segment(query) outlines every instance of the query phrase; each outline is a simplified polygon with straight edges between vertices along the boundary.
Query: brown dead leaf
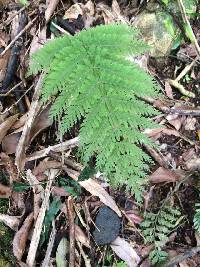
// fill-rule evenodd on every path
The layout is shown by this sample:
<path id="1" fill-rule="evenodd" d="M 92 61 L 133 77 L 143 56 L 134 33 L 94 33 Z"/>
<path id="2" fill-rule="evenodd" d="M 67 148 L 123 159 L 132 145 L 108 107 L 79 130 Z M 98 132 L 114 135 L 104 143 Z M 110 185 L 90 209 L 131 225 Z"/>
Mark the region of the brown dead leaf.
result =
<path id="1" fill-rule="evenodd" d="M 90 28 L 94 20 L 95 11 L 94 2 L 90 0 L 84 5 L 83 14 L 83 19 L 85 26 L 86 29 Z"/>
<path id="2" fill-rule="evenodd" d="M 19 132 L 18 130 L 4 137 L 3 141 L 2 142 L 2 147 L 3 151 L 7 153 L 8 155 L 12 154 L 16 152 L 16 148 L 21 136 L 21 129 Z"/>
<path id="3" fill-rule="evenodd" d="M 40 162 L 37 166 L 38 167 L 35 167 L 32 173 L 36 176 L 41 174 L 45 172 L 48 169 L 57 169 L 61 168 L 62 164 L 62 162 L 54 161 L 47 161 L 47 159 L 44 159 L 44 160 Z"/>
<path id="4" fill-rule="evenodd" d="M 6 72 L 8 61 L 10 57 L 10 50 L 9 50 L 1 57 L 0 58 L 0 82 L 2 82 L 4 80 Z"/>
<path id="5" fill-rule="evenodd" d="M 0 221 L 2 222 L 10 228 L 15 231 L 18 229 L 18 226 L 20 222 L 20 217 L 18 216 L 10 216 L 6 214 L 0 214 Z"/>
<path id="6" fill-rule="evenodd" d="M 78 241 L 83 245 L 89 248 L 90 248 L 90 242 L 88 238 L 83 231 L 79 226 L 75 224 L 75 237 L 76 241 Z"/>
<path id="7" fill-rule="evenodd" d="M 30 229 L 32 225 L 33 219 L 33 212 L 29 214 L 29 215 L 25 220 L 19 231 L 17 232 L 16 233 L 13 240 L 13 253 L 15 257 L 19 260 L 21 260 L 22 257 L 25 249 L 26 248 L 26 244 L 28 237 Z"/>
<path id="8" fill-rule="evenodd" d="M 88 180 L 80 181 L 79 183 L 83 188 L 89 192 L 94 196 L 95 196 L 99 197 L 102 202 L 116 212 L 119 217 L 121 217 L 122 216 L 120 211 L 112 197 L 111 197 L 103 187 L 94 180 L 90 178 Z"/>
<path id="9" fill-rule="evenodd" d="M 171 99 L 173 99 L 173 95 L 172 88 L 168 81 L 165 81 L 165 89 L 164 87 L 167 96 Z"/>
<path id="10" fill-rule="evenodd" d="M 154 173 L 149 176 L 149 181 L 153 183 L 170 182 L 176 182 L 180 180 L 181 179 L 181 175 L 176 172 L 172 170 L 166 169 L 162 167 L 159 167 Z"/>
<path id="11" fill-rule="evenodd" d="M 9 186 L 6 186 L 0 183 L 0 198 L 9 198 L 11 195 L 11 190 Z"/>
<path id="12" fill-rule="evenodd" d="M 129 211 L 125 211 L 125 214 L 129 221 L 133 223 L 134 224 L 140 224 L 143 220 L 143 218 L 137 214 L 132 210 L 127 210 Z"/>
<path id="13" fill-rule="evenodd" d="M 0 124 L 0 141 L 1 143 L 3 139 L 14 123 L 16 122 L 18 116 L 17 114 L 12 116 L 11 116 L 4 121 L 4 122 Z"/>
<path id="14" fill-rule="evenodd" d="M 47 106 L 43 111 L 39 112 L 38 116 L 36 117 L 30 130 L 29 135 L 27 138 L 27 142 L 26 147 L 26 149 L 29 145 L 39 133 L 51 125 L 52 122 L 50 121 L 49 116 L 50 106 Z M 7 154 L 11 154 L 15 153 L 17 148 L 19 144 L 19 141 L 21 137 L 23 129 L 23 127 L 19 128 L 12 133 L 4 137 L 2 144 L 3 152 L 4 150 Z M 20 120 L 12 127 L 18 127 L 27 121 L 27 114 L 25 114 L 26 116 L 22 117 L 24 118 Z"/>
<path id="15" fill-rule="evenodd" d="M 113 0 L 112 3 L 112 10 L 116 15 L 120 15 L 121 11 L 118 3 L 116 0 Z"/>
<path id="16" fill-rule="evenodd" d="M 186 169 L 192 171 L 200 170 L 200 158 L 194 158 L 192 159 L 187 161 L 185 164 Z"/>
<path id="17" fill-rule="evenodd" d="M 119 237 L 117 237 L 110 245 L 112 249 L 117 255 L 120 258 L 130 267 L 137 267 L 139 262 L 140 262 L 140 258 L 136 252 L 133 248 L 130 243 L 129 243 L 123 239 Z"/>
<path id="18" fill-rule="evenodd" d="M 53 186 L 51 192 L 53 196 L 57 196 L 62 197 L 60 196 L 65 196 L 65 197 L 70 195 L 70 193 L 69 193 L 62 187 Z"/>
<path id="19" fill-rule="evenodd" d="M 184 126 L 186 131 L 192 131 L 196 130 L 196 127 L 197 119 L 193 117 L 187 116 L 186 120 L 184 122 Z"/>
<path id="20" fill-rule="evenodd" d="M 16 167 L 13 161 L 9 156 L 2 152 L 1 154 L 0 152 L 0 157 L 4 165 L 9 176 L 9 184 L 12 185 L 13 183 L 13 181 L 20 181 Z"/>
<path id="21" fill-rule="evenodd" d="M 18 120 L 12 125 L 11 129 L 15 129 L 13 130 L 19 129 L 24 126 L 25 123 L 28 117 L 28 113 L 26 113 L 20 117 L 19 120 Z"/>
<path id="22" fill-rule="evenodd" d="M 77 3 L 73 5 L 68 9 L 67 9 L 64 15 L 63 19 L 71 19 L 69 20 L 77 19 L 79 15 L 83 15 L 83 13 L 84 5 L 81 3 Z"/>
<path id="23" fill-rule="evenodd" d="M 59 2 L 59 0 L 47 0 L 46 2 L 47 8 L 45 12 L 45 15 L 46 23 L 48 23 L 51 17 L 57 6 Z"/>

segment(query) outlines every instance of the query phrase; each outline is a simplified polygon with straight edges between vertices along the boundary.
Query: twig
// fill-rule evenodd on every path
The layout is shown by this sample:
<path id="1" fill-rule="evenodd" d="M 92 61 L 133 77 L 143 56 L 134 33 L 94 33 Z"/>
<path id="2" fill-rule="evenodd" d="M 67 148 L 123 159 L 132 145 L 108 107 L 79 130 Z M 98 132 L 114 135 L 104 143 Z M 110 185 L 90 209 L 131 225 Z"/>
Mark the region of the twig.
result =
<path id="1" fill-rule="evenodd" d="M 173 86 L 179 90 L 182 94 L 190 97 L 195 98 L 195 94 L 185 89 L 179 82 L 181 78 L 183 78 L 194 65 L 198 60 L 200 56 L 200 48 L 189 21 L 188 17 L 187 17 L 185 8 L 183 3 L 182 0 L 178 0 L 178 4 L 180 9 L 183 20 L 186 24 L 190 32 L 189 36 L 187 37 L 190 39 L 191 43 L 193 43 L 195 47 L 197 52 L 197 56 L 192 62 L 190 65 L 186 66 L 176 79 L 174 80 L 169 79 L 168 82 Z"/>
<path id="2" fill-rule="evenodd" d="M 35 259 L 37 250 L 39 244 L 40 236 L 42 231 L 45 214 L 48 206 L 50 194 L 51 187 L 53 180 L 57 174 L 57 170 L 52 170 L 50 171 L 49 180 L 45 190 L 45 194 L 40 211 L 37 218 L 34 229 L 33 233 L 29 250 L 26 262 L 28 266 L 34 266 Z"/>
<path id="3" fill-rule="evenodd" d="M 193 248 L 189 250 L 182 254 L 178 255 L 171 260 L 163 266 L 166 267 L 173 267 L 177 264 L 188 258 L 193 256 L 199 252 L 200 252 L 200 246 Z"/>
<path id="4" fill-rule="evenodd" d="M 90 260 L 84 252 L 84 251 L 79 241 L 77 241 L 77 243 L 79 247 L 80 252 L 84 260 L 85 264 L 86 267 L 91 267 L 91 265 Z"/>
<path id="5" fill-rule="evenodd" d="M 53 221 L 52 224 L 52 229 L 49 240 L 48 246 L 46 252 L 45 257 L 42 263 L 41 267 L 44 267 L 49 266 L 50 258 L 54 243 L 56 234 L 55 221 Z"/>
<path id="6" fill-rule="evenodd" d="M 24 126 L 23 131 L 17 146 L 16 151 L 16 156 L 15 163 L 19 171 L 23 171 L 25 163 L 25 151 L 26 151 L 29 139 L 30 132 L 35 118 L 41 105 L 39 102 L 39 98 L 40 94 L 42 79 L 43 79 L 43 75 L 42 73 L 38 80 L 36 85 L 35 90 L 32 101 L 28 116 L 27 120 Z"/>
<path id="7" fill-rule="evenodd" d="M 178 0 L 179 7 L 181 12 L 182 17 L 184 21 L 187 25 L 190 32 L 191 36 L 190 35 L 188 36 L 190 40 L 195 46 L 198 56 L 200 57 L 200 48 L 198 44 L 197 40 L 195 36 L 189 21 L 188 16 L 187 18 L 185 7 L 182 0 Z"/>
<path id="8" fill-rule="evenodd" d="M 17 15 L 18 15 L 28 7 L 28 5 L 27 5 L 25 6 L 24 6 L 19 10 L 15 13 L 9 18 L 4 22 L 3 21 L 3 26 L 8 26 Z"/>
<path id="9" fill-rule="evenodd" d="M 75 265 L 75 233 L 74 216 L 73 203 L 73 199 L 70 195 L 67 200 L 67 211 L 69 223 L 70 242 L 70 250 L 69 263 L 69 267 L 74 267 Z"/>
<path id="10" fill-rule="evenodd" d="M 30 161 L 38 159 L 43 157 L 48 156 L 49 152 L 52 151 L 57 152 L 61 152 L 71 148 L 75 147 L 79 145 L 79 137 L 75 137 L 75 138 L 68 140 L 62 143 L 57 144 L 53 146 L 50 146 L 42 150 L 36 152 L 30 155 L 26 158 L 26 161 Z"/>
<path id="11" fill-rule="evenodd" d="M 31 27 L 37 19 L 38 18 L 37 16 L 25 26 L 24 29 L 19 32 L 16 36 L 8 45 L 0 55 L 1 56 L 2 56 L 7 52 L 5 51 L 9 50 L 12 45 L 17 41 L 19 37 Z"/>
<path id="12" fill-rule="evenodd" d="M 180 84 L 177 80 L 178 79 L 172 80 L 173 79 L 168 79 L 167 82 L 171 85 L 179 90 L 181 94 L 182 94 L 189 97 L 195 98 L 195 94 L 185 89 L 183 85 Z"/>
<path id="13" fill-rule="evenodd" d="M 8 91 L 5 93 L 0 93 L 0 96 L 7 96 L 19 86 L 22 84 L 22 81 L 21 81 L 14 86 Z"/>

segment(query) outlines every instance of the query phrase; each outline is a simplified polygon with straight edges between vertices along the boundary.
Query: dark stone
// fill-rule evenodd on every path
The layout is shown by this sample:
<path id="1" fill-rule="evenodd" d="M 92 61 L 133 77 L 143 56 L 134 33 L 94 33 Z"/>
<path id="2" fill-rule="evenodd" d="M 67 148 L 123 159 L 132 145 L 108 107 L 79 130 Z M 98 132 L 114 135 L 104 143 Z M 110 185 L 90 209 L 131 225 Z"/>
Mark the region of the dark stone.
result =
<path id="1" fill-rule="evenodd" d="M 97 244 L 99 245 L 103 245 L 108 244 L 115 240 L 119 234 L 121 223 L 120 219 L 116 213 L 111 209 L 106 206 L 102 206 L 104 207 L 100 207 L 99 211 L 96 217 L 95 223 L 96 227 L 94 232 L 93 233 L 94 238 Z"/>

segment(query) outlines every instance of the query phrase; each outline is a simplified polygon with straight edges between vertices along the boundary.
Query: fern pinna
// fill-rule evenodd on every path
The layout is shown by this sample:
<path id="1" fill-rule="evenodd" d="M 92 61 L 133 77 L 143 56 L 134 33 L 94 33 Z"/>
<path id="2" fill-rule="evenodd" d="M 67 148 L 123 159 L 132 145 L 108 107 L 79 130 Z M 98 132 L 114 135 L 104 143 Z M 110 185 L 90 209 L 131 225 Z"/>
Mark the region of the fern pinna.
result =
<path id="1" fill-rule="evenodd" d="M 73 126 L 78 120 L 83 119 L 82 125 L 80 131 L 80 148 L 83 153 L 83 160 L 86 164 L 92 156 L 96 155 L 96 168 L 104 172 L 113 185 L 120 185 L 125 184 L 127 189 L 131 189 L 139 201 L 143 186 L 145 182 L 145 173 L 148 168 L 147 164 L 151 159 L 139 146 L 144 143 L 152 145 L 151 141 L 142 131 L 142 129 L 155 127 L 153 122 L 147 118 L 158 113 L 155 109 L 140 99 L 145 96 L 156 97 L 158 93 L 158 87 L 152 77 L 143 70 L 135 63 L 130 62 L 127 58 L 132 55 L 136 56 L 143 53 L 147 50 L 147 46 L 139 39 L 137 30 L 125 25 L 105 25 L 82 31 L 74 37 L 66 36 L 58 38 L 48 43 L 31 58 L 30 71 L 33 75 L 43 70 L 45 74 L 42 89 L 42 99 L 45 103 L 51 96 L 55 96 L 51 112 L 52 118 L 61 117 L 60 128 L 62 135 Z"/>

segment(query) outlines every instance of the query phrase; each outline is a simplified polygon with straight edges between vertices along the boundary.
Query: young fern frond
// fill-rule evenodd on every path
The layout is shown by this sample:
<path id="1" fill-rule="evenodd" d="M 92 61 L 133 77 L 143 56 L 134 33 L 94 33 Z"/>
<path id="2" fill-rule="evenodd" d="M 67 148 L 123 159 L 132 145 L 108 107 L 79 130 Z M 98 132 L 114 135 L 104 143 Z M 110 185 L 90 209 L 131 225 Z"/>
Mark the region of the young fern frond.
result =
<path id="1" fill-rule="evenodd" d="M 174 229 L 176 221 L 177 221 L 180 215 L 180 211 L 176 208 L 172 207 L 167 201 L 165 204 L 161 206 L 157 213 L 151 213 L 153 212 L 146 213 L 144 217 L 144 221 L 141 224 L 141 228 L 142 228 L 145 239 L 145 243 L 154 243 L 154 250 L 150 252 L 149 257 L 153 265 L 154 264 L 164 261 L 168 255 L 165 251 L 162 250 L 163 246 L 165 245 L 168 240 L 168 236 L 170 232 Z"/>
<path id="2" fill-rule="evenodd" d="M 84 119 L 80 130 L 80 136 L 81 148 L 84 162 L 87 163 L 92 156 L 96 155 L 96 168 L 104 172 L 110 180 L 113 185 L 124 185 L 134 193 L 138 201 L 141 199 L 142 188 L 146 181 L 145 176 L 147 168 L 147 163 L 151 161 L 150 157 L 139 147 L 143 143 L 153 145 L 151 141 L 141 130 L 145 128 L 152 128 L 157 125 L 148 118 L 159 113 L 156 110 L 142 101 L 141 97 L 146 96 L 157 97 L 159 89 L 155 81 L 143 70 L 138 65 L 127 60 L 127 57 L 131 55 L 139 55 L 143 53 L 147 50 L 147 46 L 142 41 L 138 39 L 138 31 L 126 25 L 106 25 L 82 31 L 74 37 L 65 36 L 57 39 L 49 43 L 32 57 L 30 67 L 30 73 L 34 73 L 44 70 L 45 74 L 42 91 L 42 101 L 45 102 L 52 96 L 56 96 L 51 112 L 52 118 L 61 117 L 60 129 L 62 134 L 69 130 L 76 122 L 82 118 Z"/>

